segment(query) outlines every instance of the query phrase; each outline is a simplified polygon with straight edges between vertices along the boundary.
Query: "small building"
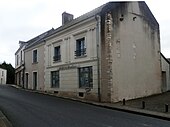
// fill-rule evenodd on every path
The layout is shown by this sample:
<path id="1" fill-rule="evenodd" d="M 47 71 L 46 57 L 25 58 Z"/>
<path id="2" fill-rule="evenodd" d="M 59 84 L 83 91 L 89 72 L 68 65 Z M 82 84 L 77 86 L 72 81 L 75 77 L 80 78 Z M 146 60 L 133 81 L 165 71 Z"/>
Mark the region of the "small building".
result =
<path id="1" fill-rule="evenodd" d="M 0 84 L 6 84 L 7 76 L 7 70 L 0 68 Z"/>
<path id="2" fill-rule="evenodd" d="M 162 74 L 162 92 L 165 92 L 170 90 L 170 61 L 166 58 L 165 57 L 161 52 L 161 60 Z"/>
<path id="3" fill-rule="evenodd" d="M 19 41 L 19 45 L 20 45 L 19 49 L 16 51 L 15 56 L 15 84 L 20 86 L 23 87 L 24 83 L 25 68 L 24 64 L 25 64 L 24 56 L 24 52 L 23 49 L 24 51 L 26 44 L 27 46 L 27 42 L 21 41 Z"/>
<path id="4" fill-rule="evenodd" d="M 36 90 L 39 90 L 44 91 L 44 79 L 45 81 L 44 74 L 45 76 L 44 72 L 45 68 L 44 63 L 45 63 L 44 58 L 44 48 L 45 42 L 44 38 L 51 33 L 54 29 L 53 28 L 43 33 L 32 39 L 27 42 L 29 44 L 25 47 L 24 51 L 25 55 L 25 81 L 24 88 Z"/>

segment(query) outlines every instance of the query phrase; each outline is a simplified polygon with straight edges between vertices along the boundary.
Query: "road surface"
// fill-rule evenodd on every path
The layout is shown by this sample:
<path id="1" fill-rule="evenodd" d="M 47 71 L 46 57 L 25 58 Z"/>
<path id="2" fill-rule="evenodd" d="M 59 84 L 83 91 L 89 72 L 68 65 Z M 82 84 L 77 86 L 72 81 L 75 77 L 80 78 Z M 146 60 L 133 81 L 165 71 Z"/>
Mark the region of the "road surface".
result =
<path id="1" fill-rule="evenodd" d="M 74 101 L 63 99 L 55 97 L 26 91 L 18 89 L 8 86 L 0 85 L 0 108 L 5 114 L 14 127 L 170 127 L 170 121 L 167 121 L 149 117 L 118 111 L 113 110 L 95 106 L 82 103 Z"/>

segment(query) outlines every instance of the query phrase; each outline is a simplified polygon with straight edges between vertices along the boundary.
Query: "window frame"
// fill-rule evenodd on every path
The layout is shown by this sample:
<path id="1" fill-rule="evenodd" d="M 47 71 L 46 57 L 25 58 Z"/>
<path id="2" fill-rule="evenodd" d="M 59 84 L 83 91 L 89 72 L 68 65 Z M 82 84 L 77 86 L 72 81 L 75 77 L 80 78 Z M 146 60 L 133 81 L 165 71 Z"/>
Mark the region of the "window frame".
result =
<path id="1" fill-rule="evenodd" d="M 77 38 L 76 41 L 76 47 L 74 48 L 76 48 L 75 52 L 75 56 L 78 57 L 86 56 L 87 52 L 86 54 L 86 37 L 84 36 L 80 38 Z"/>
<path id="2" fill-rule="evenodd" d="M 19 55 L 17 53 L 16 60 L 17 58 L 16 64 L 18 67 L 19 63 Z"/>
<path id="3" fill-rule="evenodd" d="M 54 71 L 51 71 L 51 88 L 59 88 L 60 86 L 60 71 L 58 70 Z M 54 80 L 55 83 L 53 83 Z"/>
<path id="4" fill-rule="evenodd" d="M 32 63 L 35 63 L 33 64 L 38 63 L 38 49 L 34 49 L 32 52 Z M 36 50 L 36 58 L 35 56 L 34 52 L 35 53 Z"/>
<path id="5" fill-rule="evenodd" d="M 60 46 L 55 46 L 54 49 L 54 53 L 53 60 L 54 62 L 58 62 L 61 61 L 61 46 L 59 45 Z M 57 51 L 57 49 L 58 49 L 58 50 Z"/>
<path id="6" fill-rule="evenodd" d="M 78 68 L 79 82 L 79 88 L 93 88 L 93 66 L 88 66 L 86 67 L 82 67 Z M 85 84 L 86 80 L 85 78 L 89 79 L 88 80 L 88 84 Z M 89 75 L 88 76 L 88 77 L 85 76 Z"/>
<path id="7" fill-rule="evenodd" d="M 22 66 L 22 49 L 20 53 L 21 54 L 20 57 L 20 63 Z"/>

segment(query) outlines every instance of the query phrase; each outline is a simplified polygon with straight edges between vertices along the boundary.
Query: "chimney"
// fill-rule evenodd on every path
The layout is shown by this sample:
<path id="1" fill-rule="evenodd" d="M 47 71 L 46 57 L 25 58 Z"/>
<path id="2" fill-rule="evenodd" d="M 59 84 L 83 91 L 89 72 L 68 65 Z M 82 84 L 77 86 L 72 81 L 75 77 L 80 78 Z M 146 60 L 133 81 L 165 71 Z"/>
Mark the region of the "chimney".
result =
<path id="1" fill-rule="evenodd" d="M 23 41 L 19 41 L 19 43 L 20 47 L 24 45 L 25 44 L 27 43 Z"/>
<path id="2" fill-rule="evenodd" d="M 72 21 L 74 16 L 71 14 L 64 12 L 62 14 L 62 25 L 64 25 L 69 22 Z"/>

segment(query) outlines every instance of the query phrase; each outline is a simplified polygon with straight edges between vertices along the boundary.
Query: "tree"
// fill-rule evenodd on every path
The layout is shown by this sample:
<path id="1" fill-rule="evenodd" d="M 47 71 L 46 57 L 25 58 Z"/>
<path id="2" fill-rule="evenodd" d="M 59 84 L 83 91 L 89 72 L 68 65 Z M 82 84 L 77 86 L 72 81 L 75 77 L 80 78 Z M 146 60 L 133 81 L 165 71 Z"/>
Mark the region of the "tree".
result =
<path id="1" fill-rule="evenodd" d="M 6 69 L 7 71 L 7 84 L 14 84 L 15 80 L 15 70 L 11 64 L 8 64 L 4 61 L 1 65 L 0 63 L 0 68 Z"/>

